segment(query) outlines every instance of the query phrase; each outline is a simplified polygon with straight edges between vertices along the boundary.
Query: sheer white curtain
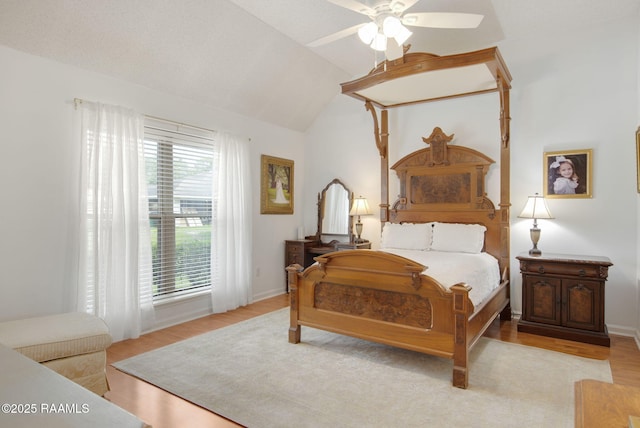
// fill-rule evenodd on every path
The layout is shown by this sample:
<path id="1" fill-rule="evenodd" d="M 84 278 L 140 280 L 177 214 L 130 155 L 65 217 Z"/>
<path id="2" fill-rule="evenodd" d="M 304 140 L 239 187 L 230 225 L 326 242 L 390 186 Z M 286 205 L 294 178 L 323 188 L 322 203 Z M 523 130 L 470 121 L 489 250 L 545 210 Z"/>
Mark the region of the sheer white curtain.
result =
<path id="1" fill-rule="evenodd" d="M 143 116 L 125 108 L 84 101 L 78 105 L 77 110 L 82 153 L 80 177 L 80 241 L 77 304 L 77 310 L 91 313 L 105 320 L 115 341 L 137 337 L 153 320 L 151 257 L 151 248 L 143 141 L 144 137 Z"/>
<path id="2" fill-rule="evenodd" d="M 212 303 L 214 313 L 228 311 L 252 302 L 252 220 L 251 215 L 252 187 L 250 169 L 249 142 L 225 133 L 218 133 L 214 143 L 213 218 L 211 254 L 212 268 Z"/>

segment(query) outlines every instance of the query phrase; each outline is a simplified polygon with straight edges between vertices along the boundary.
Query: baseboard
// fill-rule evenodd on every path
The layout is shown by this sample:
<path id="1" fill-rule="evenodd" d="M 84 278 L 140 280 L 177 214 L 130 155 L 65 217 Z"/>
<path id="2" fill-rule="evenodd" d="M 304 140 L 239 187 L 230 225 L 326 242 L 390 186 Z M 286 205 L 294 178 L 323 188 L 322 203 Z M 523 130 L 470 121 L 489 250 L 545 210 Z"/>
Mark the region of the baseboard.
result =
<path id="1" fill-rule="evenodd" d="M 607 328 L 609 333 L 620 336 L 633 337 L 635 338 L 637 343 L 640 337 L 640 333 L 638 330 L 623 326 L 612 324 L 607 323 Z"/>
<path id="2" fill-rule="evenodd" d="M 607 330 L 610 335 L 615 335 L 619 336 L 632 337 L 634 340 L 639 350 L 640 348 L 640 330 L 630 328 L 613 324 L 607 324 Z M 512 311 L 512 315 L 515 320 L 520 320 L 522 313 L 520 312 Z"/>
<path id="3" fill-rule="evenodd" d="M 159 330 L 207 316 L 213 313 L 211 301 L 211 294 L 208 292 L 201 294 L 179 299 L 167 300 L 155 306 L 155 321 L 154 325 L 142 333 L 144 334 Z M 279 288 L 265 292 L 254 296 L 251 303 L 263 300 L 280 295 L 284 294 L 283 289 Z"/>
<path id="4" fill-rule="evenodd" d="M 278 289 L 269 290 L 265 292 L 263 292 L 253 296 L 253 302 L 255 302 L 278 296 L 286 293 L 282 288 L 278 288 Z"/>
<path id="5" fill-rule="evenodd" d="M 186 298 L 178 299 L 170 301 L 166 301 L 161 304 L 155 306 L 155 321 L 154 325 L 142 333 L 148 333 L 186 322 L 212 314 L 212 306 L 210 292 L 205 294 L 197 295 Z"/>

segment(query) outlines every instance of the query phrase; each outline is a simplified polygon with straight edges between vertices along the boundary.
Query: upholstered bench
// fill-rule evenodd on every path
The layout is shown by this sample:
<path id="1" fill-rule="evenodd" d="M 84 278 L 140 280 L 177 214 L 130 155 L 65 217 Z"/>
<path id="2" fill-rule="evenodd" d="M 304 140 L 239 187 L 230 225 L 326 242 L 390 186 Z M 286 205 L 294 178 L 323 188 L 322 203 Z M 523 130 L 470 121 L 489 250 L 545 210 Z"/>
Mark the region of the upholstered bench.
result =
<path id="1" fill-rule="evenodd" d="M 99 395 L 104 395 L 109 389 L 106 376 L 106 349 L 112 342 L 112 338 L 106 325 L 101 319 L 86 313 L 76 312 L 17 320 L 0 322 L 0 343 L 42 364 Z"/>

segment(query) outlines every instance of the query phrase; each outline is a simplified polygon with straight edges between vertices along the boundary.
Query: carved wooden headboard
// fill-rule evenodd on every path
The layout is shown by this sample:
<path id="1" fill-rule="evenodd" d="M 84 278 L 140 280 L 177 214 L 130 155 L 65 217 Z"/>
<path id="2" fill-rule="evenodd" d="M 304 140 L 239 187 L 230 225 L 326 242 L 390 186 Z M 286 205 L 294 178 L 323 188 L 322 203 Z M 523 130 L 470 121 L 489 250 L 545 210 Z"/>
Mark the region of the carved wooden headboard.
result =
<path id="1" fill-rule="evenodd" d="M 396 223 L 406 222 L 419 223 L 435 221 L 452 223 L 483 224 L 487 229 L 485 236 L 485 250 L 501 261 L 501 267 L 508 265 L 508 258 L 503 255 L 503 240 L 508 233 L 508 224 L 502 224 L 500 215 L 494 204 L 486 195 L 486 176 L 490 166 L 496 162 L 474 149 L 448 144 L 453 138 L 453 134 L 448 136 L 437 126 L 428 138 L 422 138 L 429 147 L 411 153 L 394 164 L 391 169 L 395 171 L 400 181 L 400 195 L 389 210 L 389 221 Z"/>
<path id="2" fill-rule="evenodd" d="M 400 188 L 401 200 L 394 205 L 394 209 L 398 208 L 397 203 L 401 204 L 404 209 L 433 210 L 443 209 L 449 211 L 489 208 L 494 209 L 493 204 L 486 198 L 485 187 L 485 177 L 489 167 L 494 161 L 483 154 L 469 148 L 458 146 L 447 145 L 453 138 L 453 134 L 448 136 L 437 126 L 428 138 L 422 140 L 430 147 L 411 153 L 396 163 L 391 169 L 396 171 L 400 180 Z"/>

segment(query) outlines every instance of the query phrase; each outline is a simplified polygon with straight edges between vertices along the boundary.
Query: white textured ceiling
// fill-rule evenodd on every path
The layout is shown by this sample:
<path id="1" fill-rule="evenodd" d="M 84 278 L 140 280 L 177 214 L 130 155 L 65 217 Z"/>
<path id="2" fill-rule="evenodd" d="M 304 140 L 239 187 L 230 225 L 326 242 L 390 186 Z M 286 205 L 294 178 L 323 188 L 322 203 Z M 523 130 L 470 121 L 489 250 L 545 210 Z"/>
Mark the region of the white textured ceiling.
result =
<path id="1" fill-rule="evenodd" d="M 19 50 L 140 84 L 291 129 L 304 131 L 332 98 L 340 92 L 340 83 L 365 74 L 372 68 L 376 59 L 372 51 L 353 36 L 311 50 L 305 46 L 309 42 L 356 24 L 367 22 L 366 17 L 323 0 L 0 0 L 0 44 Z M 638 14 L 640 0 L 420 0 L 411 8 L 411 12 L 443 11 L 480 13 L 486 16 L 477 30 L 452 30 L 412 28 L 411 50 L 443 54 L 479 49 L 496 45 L 505 39 L 518 39 L 538 33 L 550 33 L 590 27 L 600 22 Z M 378 0 L 361 0 L 370 4 Z"/>

